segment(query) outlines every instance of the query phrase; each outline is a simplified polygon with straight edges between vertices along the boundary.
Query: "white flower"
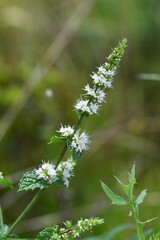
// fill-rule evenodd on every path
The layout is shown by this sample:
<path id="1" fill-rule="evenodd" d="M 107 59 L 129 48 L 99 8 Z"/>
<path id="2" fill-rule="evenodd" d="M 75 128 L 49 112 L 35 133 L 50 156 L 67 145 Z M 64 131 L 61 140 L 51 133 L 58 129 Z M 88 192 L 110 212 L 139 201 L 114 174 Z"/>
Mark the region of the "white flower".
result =
<path id="1" fill-rule="evenodd" d="M 100 103 L 104 102 L 105 98 L 105 92 L 103 90 L 99 89 L 97 89 L 96 92 L 96 98 L 98 103 Z"/>
<path id="2" fill-rule="evenodd" d="M 87 93 L 89 95 L 95 97 L 96 96 L 95 89 L 89 88 L 91 87 L 87 84 L 84 89 Z"/>
<path id="3" fill-rule="evenodd" d="M 5 178 L 3 176 L 3 174 L 4 173 L 0 172 L 0 179 L 1 179 Z"/>
<path id="4" fill-rule="evenodd" d="M 68 161 L 62 162 L 60 163 L 57 168 L 56 171 L 58 177 L 62 178 L 62 181 L 63 179 L 65 185 L 68 187 L 69 185 L 69 180 L 73 175 L 74 177 L 73 169 L 74 171 L 75 162 L 71 159 L 66 160 Z"/>
<path id="5" fill-rule="evenodd" d="M 115 75 L 115 71 L 111 70 L 107 70 L 109 71 L 106 71 L 106 75 L 113 77 Z"/>
<path id="6" fill-rule="evenodd" d="M 91 103 L 90 106 L 90 110 L 92 114 L 97 114 L 98 108 L 99 110 L 99 105 L 96 103 Z"/>
<path id="7" fill-rule="evenodd" d="M 94 73 L 91 75 L 90 75 L 92 79 L 93 79 L 95 84 L 99 82 L 99 77 L 96 73 L 92 72 Z"/>
<path id="8" fill-rule="evenodd" d="M 88 134 L 87 134 L 84 132 L 81 133 L 81 135 L 79 129 L 74 135 L 72 139 L 71 146 L 71 147 L 75 152 L 79 152 L 82 153 L 83 151 L 88 149 L 88 144 L 90 143 Z"/>
<path id="9" fill-rule="evenodd" d="M 106 81 L 106 85 L 105 83 L 106 87 L 111 88 L 112 88 L 112 81 Z"/>
<path id="10" fill-rule="evenodd" d="M 71 136 L 74 132 L 74 128 L 68 125 L 69 126 L 65 126 L 63 127 L 61 123 L 61 127 L 59 131 L 56 132 L 60 132 L 61 136 L 66 137 Z"/>
<path id="11" fill-rule="evenodd" d="M 46 164 L 45 162 L 37 169 L 35 169 L 35 172 L 37 176 L 41 179 L 41 178 L 48 181 L 50 184 L 51 180 L 53 180 L 55 178 L 56 174 L 55 166 L 52 164 L 48 162 Z"/>
<path id="12" fill-rule="evenodd" d="M 79 111 L 90 114 L 90 109 L 88 105 L 89 101 L 90 100 L 87 100 L 79 99 L 76 104 L 75 107 L 76 110 Z"/>
<path id="13" fill-rule="evenodd" d="M 98 67 L 98 73 L 100 74 L 104 74 L 105 75 L 107 71 L 103 66 L 99 66 L 101 67 Z"/>
<path id="14" fill-rule="evenodd" d="M 106 79 L 106 77 L 102 75 L 99 75 L 95 73 L 94 72 L 92 76 L 91 74 L 91 78 L 93 79 L 94 84 L 105 87 Z"/>

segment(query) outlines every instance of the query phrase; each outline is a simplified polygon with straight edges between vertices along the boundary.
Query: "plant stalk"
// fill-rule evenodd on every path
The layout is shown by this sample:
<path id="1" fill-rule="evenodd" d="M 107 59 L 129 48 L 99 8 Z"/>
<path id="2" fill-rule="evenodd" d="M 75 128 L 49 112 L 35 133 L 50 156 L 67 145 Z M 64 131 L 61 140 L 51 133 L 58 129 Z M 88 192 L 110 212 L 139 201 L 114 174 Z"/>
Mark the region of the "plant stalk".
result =
<path id="1" fill-rule="evenodd" d="M 43 190 L 39 190 L 32 200 L 31 201 L 19 216 L 10 228 L 6 235 L 4 236 L 7 237 L 13 232 L 13 231 L 18 224 L 24 217 L 27 212 L 31 209 L 38 199 L 42 193 Z"/>
<path id="2" fill-rule="evenodd" d="M 136 225 L 136 229 L 138 237 L 139 240 L 145 240 L 145 237 L 143 231 L 143 223 L 141 223 L 138 217 L 139 213 L 138 209 L 133 199 L 132 198 L 130 202 L 130 206 L 132 214 L 132 215 L 134 218 Z"/>
<path id="3" fill-rule="evenodd" d="M 4 232 L 4 226 L 3 217 L 1 205 L 0 203 L 0 218 L 1 230 L 2 236 Z"/>

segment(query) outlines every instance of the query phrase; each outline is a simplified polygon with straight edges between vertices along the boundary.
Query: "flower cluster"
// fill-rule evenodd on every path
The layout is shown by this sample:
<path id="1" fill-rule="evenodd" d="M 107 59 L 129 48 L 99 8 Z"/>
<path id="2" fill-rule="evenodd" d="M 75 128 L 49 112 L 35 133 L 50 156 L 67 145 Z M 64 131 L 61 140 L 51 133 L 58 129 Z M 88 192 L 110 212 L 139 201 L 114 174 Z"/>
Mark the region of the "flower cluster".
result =
<path id="1" fill-rule="evenodd" d="M 57 225 L 51 226 L 53 227 L 48 227 L 42 230 L 39 234 L 36 239 L 40 240 L 44 239 L 61 240 L 71 240 L 76 239 L 81 236 L 81 235 L 83 232 L 92 230 L 93 227 L 100 225 L 104 223 L 104 220 L 99 218 L 91 218 L 87 219 L 82 219 L 78 221 L 76 225 L 72 225 L 72 223 L 73 222 L 69 221 L 64 222 L 64 227 L 60 227 Z"/>
<path id="2" fill-rule="evenodd" d="M 74 171 L 74 167 L 76 163 L 70 158 L 71 159 L 66 160 L 68 161 L 61 162 L 58 166 L 56 170 L 56 173 L 59 179 L 61 179 L 64 183 L 64 185 L 68 187 L 69 185 L 69 180 L 73 175 L 74 177 L 73 169 Z"/>
<path id="3" fill-rule="evenodd" d="M 49 184 L 51 184 L 57 181 L 62 181 L 64 185 L 68 187 L 69 185 L 69 180 L 74 174 L 73 175 L 73 171 L 75 164 L 75 162 L 71 159 L 66 160 L 68 161 L 62 162 L 60 163 L 57 168 L 56 168 L 54 164 L 47 162 L 43 162 L 39 168 L 37 169 L 35 169 L 35 173 L 39 179 L 42 179 Z"/>
<path id="4" fill-rule="evenodd" d="M 83 116 L 81 115 L 86 115 L 97 114 L 100 107 L 100 104 L 104 102 L 106 98 L 106 94 L 105 92 L 107 88 L 111 88 L 113 84 L 113 79 L 116 73 L 117 68 L 122 57 L 126 46 L 126 39 L 123 39 L 117 47 L 112 51 L 111 55 L 107 58 L 107 62 L 102 65 L 99 67 L 97 72 L 93 72 L 91 75 L 93 86 L 94 87 L 90 87 L 88 83 L 84 88 L 85 93 L 83 98 L 81 97 L 76 103 L 74 107 L 79 117 Z"/>
<path id="5" fill-rule="evenodd" d="M 68 126 L 70 125 L 66 126 L 61 125 L 61 127 L 57 132 L 61 133 L 60 134 L 60 139 L 62 136 L 64 141 L 65 140 L 67 141 L 67 145 L 71 151 L 73 153 L 80 153 L 80 154 L 84 152 L 84 151 L 88 149 L 88 146 L 90 142 L 88 134 L 84 131 L 82 132 L 79 130 L 75 130 L 74 127 Z M 59 137 L 56 138 L 59 139 Z"/>
<path id="6" fill-rule="evenodd" d="M 51 163 L 47 162 L 43 162 L 39 168 L 34 170 L 36 171 L 35 172 L 39 179 L 42 179 L 46 181 L 50 184 L 52 184 L 53 179 L 55 179 L 56 175 L 55 165 L 54 165 Z"/>
<path id="7" fill-rule="evenodd" d="M 90 142 L 88 134 L 84 132 L 80 133 L 80 130 L 78 130 L 74 135 L 71 142 L 70 146 L 72 150 L 72 151 L 81 153 L 86 150 L 88 149 L 88 145 Z"/>

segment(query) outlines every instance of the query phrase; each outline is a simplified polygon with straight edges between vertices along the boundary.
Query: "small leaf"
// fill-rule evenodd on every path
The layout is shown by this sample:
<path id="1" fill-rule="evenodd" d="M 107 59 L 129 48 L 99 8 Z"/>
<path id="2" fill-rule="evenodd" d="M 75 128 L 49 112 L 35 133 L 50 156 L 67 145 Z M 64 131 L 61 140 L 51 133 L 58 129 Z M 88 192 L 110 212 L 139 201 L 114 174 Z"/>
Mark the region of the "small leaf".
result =
<path id="1" fill-rule="evenodd" d="M 118 182 L 120 184 L 121 188 L 126 195 L 128 196 L 129 192 L 129 185 L 127 185 L 123 183 L 115 176 L 114 176 Z"/>
<path id="2" fill-rule="evenodd" d="M 13 187 L 11 183 L 7 178 L 3 177 L 4 178 L 0 178 L 0 184 L 6 187 L 14 188 Z"/>
<path id="3" fill-rule="evenodd" d="M 129 193 L 131 197 L 133 194 L 133 190 L 135 183 L 136 185 L 135 171 L 135 164 L 134 164 L 131 170 L 131 173 L 129 173 L 129 186 L 128 184 L 129 188 Z"/>
<path id="4" fill-rule="evenodd" d="M 156 220 L 157 218 L 158 220 L 158 217 L 154 217 L 156 218 L 149 219 L 144 222 L 144 224 L 149 223 L 152 221 Z"/>
<path id="5" fill-rule="evenodd" d="M 120 196 L 117 195 L 113 193 L 107 185 L 102 182 L 101 183 L 102 187 L 104 191 L 108 197 L 112 202 L 112 204 L 119 205 L 127 205 L 128 203 L 127 201 Z"/>
<path id="6" fill-rule="evenodd" d="M 65 140 L 66 140 L 66 138 L 61 136 L 57 136 L 55 135 L 51 137 L 49 143 L 48 144 L 54 143 L 57 142 L 61 142 Z"/>
<path id="7" fill-rule="evenodd" d="M 139 195 L 136 200 L 136 204 L 138 205 L 142 203 L 147 193 L 147 190 L 146 189 L 142 191 Z"/>
<path id="8" fill-rule="evenodd" d="M 35 173 L 35 171 L 30 171 L 26 173 L 25 173 L 21 179 L 20 178 L 19 187 L 19 191 L 26 190 L 35 190 L 33 189 L 38 188 L 42 189 L 48 187 L 48 183 L 43 180 L 38 178 L 38 177 Z"/>

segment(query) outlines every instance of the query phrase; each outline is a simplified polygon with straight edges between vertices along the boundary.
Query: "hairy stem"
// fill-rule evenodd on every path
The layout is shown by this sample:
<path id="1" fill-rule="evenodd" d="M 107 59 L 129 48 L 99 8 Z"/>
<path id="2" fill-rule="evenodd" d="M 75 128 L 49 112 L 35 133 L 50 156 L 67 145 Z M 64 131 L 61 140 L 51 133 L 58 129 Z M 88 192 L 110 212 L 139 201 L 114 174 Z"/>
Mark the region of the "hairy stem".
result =
<path id="1" fill-rule="evenodd" d="M 5 236 L 6 237 L 8 237 L 13 231 L 18 224 L 24 217 L 27 212 L 31 209 L 38 199 L 42 193 L 43 190 L 39 190 L 32 200 L 31 201 L 19 216 L 10 228 L 8 232 Z"/>

